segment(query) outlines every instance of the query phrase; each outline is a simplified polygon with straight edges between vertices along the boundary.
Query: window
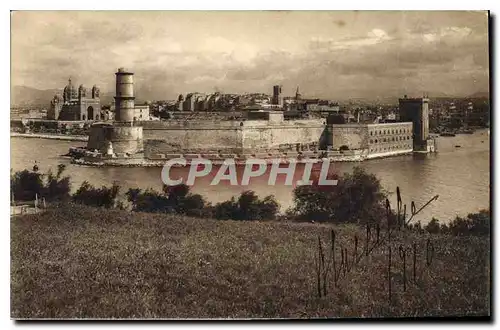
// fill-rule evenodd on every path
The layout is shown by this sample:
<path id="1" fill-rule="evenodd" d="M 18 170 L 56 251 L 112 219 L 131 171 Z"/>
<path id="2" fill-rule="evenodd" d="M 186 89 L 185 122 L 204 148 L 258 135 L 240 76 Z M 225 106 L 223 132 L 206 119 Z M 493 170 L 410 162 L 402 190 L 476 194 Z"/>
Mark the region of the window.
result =
<path id="1" fill-rule="evenodd" d="M 386 134 L 386 130 L 384 130 L 383 132 L 384 136 Z"/>
<path id="2" fill-rule="evenodd" d="M 379 140 L 375 139 L 375 143 L 378 143 L 378 141 Z"/>

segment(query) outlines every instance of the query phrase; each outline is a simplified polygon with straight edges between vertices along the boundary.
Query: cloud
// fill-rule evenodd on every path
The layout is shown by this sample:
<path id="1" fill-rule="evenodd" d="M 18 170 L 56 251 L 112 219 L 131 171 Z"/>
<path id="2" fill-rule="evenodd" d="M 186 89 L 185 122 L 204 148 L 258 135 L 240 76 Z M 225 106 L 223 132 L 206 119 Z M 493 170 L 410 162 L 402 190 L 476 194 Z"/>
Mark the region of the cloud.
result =
<path id="1" fill-rule="evenodd" d="M 136 74 L 137 88 L 148 98 L 175 98 L 179 93 L 212 91 L 214 85 L 226 92 L 270 92 L 273 83 L 281 83 L 291 92 L 300 84 L 302 94 L 328 98 L 391 95 L 395 96 L 404 89 L 424 89 L 438 92 L 457 91 L 468 94 L 488 87 L 488 46 L 486 15 L 475 13 L 428 13 L 416 12 L 374 13 L 368 12 L 344 13 L 332 12 L 327 14 L 306 12 L 268 13 L 182 13 L 66 12 L 17 12 L 12 17 L 12 83 L 44 89 L 64 86 L 69 76 L 86 85 L 99 84 L 102 90 L 114 91 L 114 71 L 121 66 L 130 67 Z"/>

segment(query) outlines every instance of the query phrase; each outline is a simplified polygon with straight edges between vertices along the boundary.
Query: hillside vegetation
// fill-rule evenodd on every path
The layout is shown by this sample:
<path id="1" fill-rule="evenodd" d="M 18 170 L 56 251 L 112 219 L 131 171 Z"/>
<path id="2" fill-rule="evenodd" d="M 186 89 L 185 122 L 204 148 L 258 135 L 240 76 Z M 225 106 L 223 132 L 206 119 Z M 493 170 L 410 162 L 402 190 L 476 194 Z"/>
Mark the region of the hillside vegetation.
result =
<path id="1" fill-rule="evenodd" d="M 441 316 L 490 315 L 489 237 L 467 236 L 461 237 L 402 230 L 394 233 L 391 275 L 391 300 L 388 299 L 388 249 L 383 246 L 376 247 L 370 255 L 362 258 L 335 286 L 331 277 L 327 278 L 327 294 L 319 297 L 317 288 L 318 240 L 320 236 L 326 256 L 331 229 L 335 230 L 337 246 L 347 248 L 351 256 L 354 236 L 359 237 L 358 253 L 362 255 L 365 233 L 362 228 L 352 224 L 307 223 L 217 220 L 191 218 L 176 214 L 154 214 L 67 204 L 40 214 L 11 218 L 11 317 L 16 318 L 176 318 L 336 317 Z M 398 251 L 399 246 L 410 247 L 416 244 L 416 282 L 412 283 L 413 265 L 410 256 L 406 262 L 407 271 L 403 274 L 403 260 Z M 430 262 L 425 243 L 430 238 L 433 246 Z M 407 277 L 406 292 L 403 287 L 403 275 Z M 341 258 L 337 250 L 337 261 Z"/>

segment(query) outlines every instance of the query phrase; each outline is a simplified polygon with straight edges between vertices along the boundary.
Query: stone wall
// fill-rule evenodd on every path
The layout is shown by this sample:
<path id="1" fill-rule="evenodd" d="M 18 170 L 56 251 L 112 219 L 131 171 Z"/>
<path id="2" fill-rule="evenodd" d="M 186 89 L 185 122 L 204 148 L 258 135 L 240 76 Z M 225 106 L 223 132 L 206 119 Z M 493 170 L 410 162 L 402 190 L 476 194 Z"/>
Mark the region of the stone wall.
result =
<path id="1" fill-rule="evenodd" d="M 365 150 L 365 154 L 367 158 L 381 157 L 412 152 L 413 150 L 413 141 L 412 137 L 413 131 L 411 122 L 399 122 L 397 123 L 367 124 L 335 124 L 329 125 L 328 130 L 329 144 L 331 145 L 330 149 L 335 150 L 345 149 L 352 150 Z"/>
<path id="2" fill-rule="evenodd" d="M 243 147 L 245 151 L 264 149 L 264 150 L 283 149 L 299 145 L 312 145 L 316 144 L 319 147 L 326 146 L 326 141 L 325 126 L 323 120 L 294 120 L 290 121 L 283 121 L 275 124 L 263 121 L 244 121 L 242 136 L 243 138 Z"/>
<path id="3" fill-rule="evenodd" d="M 326 143 L 325 126 L 322 120 L 304 120 L 273 122 L 262 120 L 230 121 L 166 121 L 140 122 L 144 129 L 145 157 L 155 157 L 159 154 L 186 153 L 247 153 L 266 152 L 270 150 L 291 149 L 298 145 L 317 145 Z"/>
<path id="4" fill-rule="evenodd" d="M 341 147 L 349 149 L 366 149 L 368 146 L 368 125 L 364 124 L 333 124 L 329 126 L 329 134 L 328 145 L 330 145 L 332 150 L 337 150 L 341 149 Z"/>
<path id="5" fill-rule="evenodd" d="M 103 124 L 96 124 L 91 126 L 87 148 L 90 150 L 97 150 L 104 154 L 107 152 L 108 142 L 112 143 L 114 153 L 118 154 L 133 154 L 142 152 L 144 148 L 143 143 L 143 128 L 139 126 L 126 126 Z"/>
<path id="6" fill-rule="evenodd" d="M 142 122 L 144 135 L 145 147 L 144 149 L 146 157 L 156 154 L 161 154 L 185 152 L 192 152 L 194 153 L 207 151 L 214 152 L 240 152 L 242 147 L 241 131 L 240 122 L 230 121 L 153 121 L 149 122 Z"/>

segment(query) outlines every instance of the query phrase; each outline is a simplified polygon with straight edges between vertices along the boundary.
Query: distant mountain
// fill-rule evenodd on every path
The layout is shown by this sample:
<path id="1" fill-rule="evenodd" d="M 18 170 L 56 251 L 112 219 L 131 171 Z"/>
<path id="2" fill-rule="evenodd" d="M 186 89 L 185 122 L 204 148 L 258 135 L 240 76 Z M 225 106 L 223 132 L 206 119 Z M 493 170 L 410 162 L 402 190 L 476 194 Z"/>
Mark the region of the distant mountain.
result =
<path id="1" fill-rule="evenodd" d="M 11 88 L 11 106 L 20 106 L 35 105 L 48 107 L 51 100 L 58 90 L 57 89 L 41 90 L 25 86 L 15 86 Z"/>
<path id="2" fill-rule="evenodd" d="M 469 98 L 489 98 L 489 92 L 477 92 L 473 94 L 469 96 L 467 97 Z"/>
<path id="3" fill-rule="evenodd" d="M 54 89 L 40 90 L 35 88 L 24 86 L 12 86 L 11 89 L 11 106 L 33 106 L 48 107 L 50 106 L 50 102 L 56 93 L 62 94 L 62 89 Z M 114 92 L 109 93 L 105 93 L 101 91 L 101 105 L 113 104 L 114 100 Z M 139 104 L 144 102 L 144 100 L 137 98 L 135 103 Z"/>

